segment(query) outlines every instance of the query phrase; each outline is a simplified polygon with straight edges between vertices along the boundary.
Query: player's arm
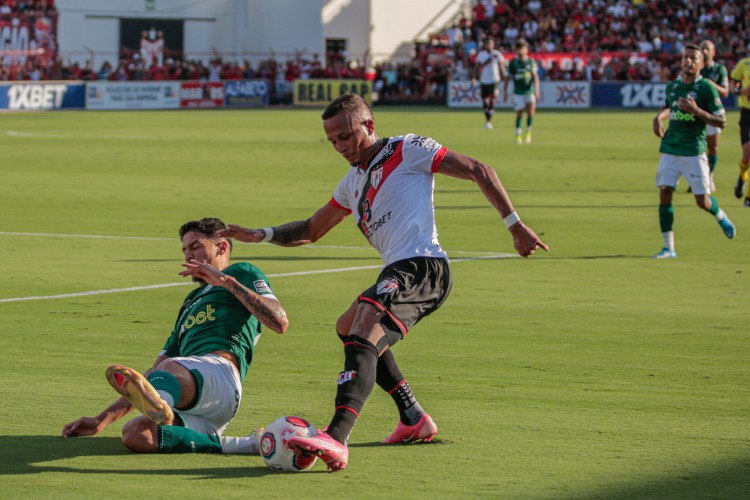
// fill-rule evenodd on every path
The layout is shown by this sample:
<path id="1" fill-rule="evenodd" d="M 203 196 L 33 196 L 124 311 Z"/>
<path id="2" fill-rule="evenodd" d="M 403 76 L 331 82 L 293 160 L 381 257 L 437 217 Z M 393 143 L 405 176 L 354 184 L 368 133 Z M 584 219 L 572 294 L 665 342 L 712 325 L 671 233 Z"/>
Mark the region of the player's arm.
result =
<path id="1" fill-rule="evenodd" d="M 728 82 L 727 81 L 727 86 L 722 86 L 721 84 L 710 79 L 706 79 L 717 91 L 720 97 L 725 98 L 729 96 L 730 91 Z"/>
<path id="2" fill-rule="evenodd" d="M 264 325 L 277 333 L 283 333 L 288 329 L 289 323 L 285 310 L 277 299 L 259 294 L 245 286 L 234 277 L 224 273 L 210 265 L 192 259 L 182 264 L 186 269 L 178 274 L 184 277 L 191 276 L 199 278 L 209 284 L 222 287 L 234 295 L 246 309 Z"/>
<path id="3" fill-rule="evenodd" d="M 678 105 L 682 111 L 690 113 L 708 125 L 718 128 L 724 128 L 726 124 L 726 117 L 723 107 L 713 113 L 710 112 L 699 107 L 695 100 L 689 97 L 678 99 Z"/>
<path id="4" fill-rule="evenodd" d="M 533 72 L 532 72 L 534 83 L 534 91 L 536 100 L 538 101 L 540 94 L 540 83 L 538 73 L 538 68 L 536 64 L 537 63 L 534 63 Z"/>
<path id="5" fill-rule="evenodd" d="M 218 236 L 231 238 L 248 243 L 257 243 L 263 241 L 267 241 L 281 246 L 292 247 L 316 242 L 330 230 L 345 219 L 351 213 L 347 210 L 327 203 L 310 218 L 306 220 L 296 221 L 265 229 L 250 229 L 233 224 L 229 224 L 228 228 L 217 232 Z"/>
<path id="6" fill-rule="evenodd" d="M 523 224 L 516 214 L 510 199 L 494 169 L 479 161 L 448 149 L 438 170 L 439 173 L 461 179 L 474 181 L 488 200 L 506 222 L 512 235 L 515 247 L 520 256 L 527 257 L 535 252 L 536 247 L 548 251 L 548 246 L 542 242 L 534 232 Z"/>
<path id="7" fill-rule="evenodd" d="M 669 117 L 670 112 L 670 108 L 665 106 L 656 114 L 653 120 L 653 130 L 656 136 L 660 138 L 664 137 L 665 130 L 663 122 Z"/>
<path id="8" fill-rule="evenodd" d="M 133 409 L 132 405 L 125 397 L 120 397 L 98 415 L 94 417 L 82 417 L 67 424 L 63 428 L 61 432 L 62 437 L 69 437 L 90 436 L 97 435 L 113 423 L 130 413 Z M 159 355 L 149 371 L 144 372 L 147 377 L 167 356 Z"/>

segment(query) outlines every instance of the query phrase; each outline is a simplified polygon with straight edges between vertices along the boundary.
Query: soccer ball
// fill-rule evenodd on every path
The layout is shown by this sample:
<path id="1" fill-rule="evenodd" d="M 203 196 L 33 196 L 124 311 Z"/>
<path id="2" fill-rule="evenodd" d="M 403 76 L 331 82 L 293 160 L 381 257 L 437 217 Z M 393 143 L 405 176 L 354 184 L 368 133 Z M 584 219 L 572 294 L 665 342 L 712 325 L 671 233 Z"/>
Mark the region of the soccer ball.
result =
<path id="1" fill-rule="evenodd" d="M 300 471 L 310 469 L 317 460 L 317 456 L 304 456 L 288 447 L 287 440 L 294 435 L 305 437 L 314 436 L 318 434 L 313 426 L 304 419 L 292 416 L 284 416 L 270 423 L 265 429 L 260 440 L 260 453 L 268 468 L 277 471 Z"/>

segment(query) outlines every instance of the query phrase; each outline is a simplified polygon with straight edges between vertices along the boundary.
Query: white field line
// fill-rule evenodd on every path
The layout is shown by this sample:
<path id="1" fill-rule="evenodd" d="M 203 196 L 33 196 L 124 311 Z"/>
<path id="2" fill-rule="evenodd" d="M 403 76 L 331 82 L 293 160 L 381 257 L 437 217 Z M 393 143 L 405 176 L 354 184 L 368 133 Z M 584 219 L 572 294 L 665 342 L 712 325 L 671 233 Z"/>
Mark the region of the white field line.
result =
<path id="1" fill-rule="evenodd" d="M 114 289 L 96 290 L 82 292 L 63 294 L 44 296 L 37 296 L 23 297 L 0 299 L 0 303 L 5 303 L 38 300 L 45 300 L 80 297 L 116 293 L 147 290 L 180 286 L 194 285 L 193 281 L 186 281 L 178 283 L 170 283 L 132 287 Z M 371 265 L 367 266 L 363 266 L 317 270 L 272 274 L 266 275 L 270 278 L 294 276 L 301 276 L 331 273 L 346 272 L 382 268 L 382 265 Z M 493 259 L 502 259 L 518 257 L 516 254 L 497 254 L 489 256 L 484 256 L 456 259 L 451 261 L 452 263 L 469 261 Z"/>
<path id="2" fill-rule="evenodd" d="M 125 240 L 148 241 L 169 241 L 177 243 L 179 240 L 176 235 L 174 238 L 160 237 L 127 236 L 107 235 L 67 234 L 36 232 L 8 232 L 0 231 L 0 236 L 46 237 L 55 238 L 105 239 L 106 240 Z M 321 245 L 316 244 L 302 245 L 300 248 L 315 249 L 334 249 L 365 250 L 374 251 L 373 247 L 365 246 Z M 450 250 L 447 254 L 458 254 L 481 255 L 491 256 L 502 255 L 495 252 L 469 251 L 461 250 Z"/>

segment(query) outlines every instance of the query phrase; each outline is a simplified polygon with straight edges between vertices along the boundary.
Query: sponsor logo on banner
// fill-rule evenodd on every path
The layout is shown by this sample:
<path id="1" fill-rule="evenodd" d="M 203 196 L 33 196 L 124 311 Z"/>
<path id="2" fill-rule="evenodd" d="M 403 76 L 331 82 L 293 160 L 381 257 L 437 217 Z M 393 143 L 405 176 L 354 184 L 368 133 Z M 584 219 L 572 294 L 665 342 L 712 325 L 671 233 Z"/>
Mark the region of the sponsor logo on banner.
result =
<path id="1" fill-rule="evenodd" d="M 549 81 L 541 81 L 539 99 L 537 103 L 537 108 L 556 108 L 560 109 L 579 108 L 589 108 L 591 104 L 591 82 Z M 452 108 L 482 108 L 482 103 L 479 85 L 468 81 L 450 81 L 448 87 L 448 106 Z M 510 108 L 513 104 L 513 87 L 512 82 L 508 88 L 508 95 L 506 100 L 501 89 L 495 103 L 495 108 Z"/>
<path id="2" fill-rule="evenodd" d="M 349 94 L 355 94 L 359 95 L 369 104 L 371 100 L 372 82 L 363 80 L 296 80 L 294 83 L 294 105 L 309 105 L 324 106 L 333 99 L 342 95 Z"/>
<path id="3" fill-rule="evenodd" d="M 61 83 L 54 84 L 15 84 L 10 86 L 7 91 L 8 105 L 8 109 L 13 110 L 49 110 L 62 108 L 63 98 L 69 86 Z"/>
<path id="4" fill-rule="evenodd" d="M 566 83 L 564 84 L 557 84 L 555 88 L 555 103 L 566 106 L 570 105 L 574 106 L 579 105 L 588 105 L 590 93 L 588 84 Z"/>
<path id="5" fill-rule="evenodd" d="M 180 92 L 180 106 L 184 108 L 205 108 L 222 107 L 224 104 L 224 84 L 221 82 L 211 82 L 190 81 L 181 83 Z"/>
<path id="6" fill-rule="evenodd" d="M 622 98 L 622 106 L 628 108 L 644 107 L 647 108 L 657 108 L 662 106 L 665 102 L 666 88 L 666 83 L 633 83 L 624 85 L 620 90 L 620 94 Z"/>
<path id="7" fill-rule="evenodd" d="M 259 79 L 257 80 L 233 80 L 224 82 L 225 106 L 232 107 L 256 107 L 267 106 L 269 103 L 269 86 L 266 80 Z"/>
<path id="8" fill-rule="evenodd" d="M 86 109 L 172 109 L 179 108 L 180 102 L 180 82 L 88 82 L 86 86 Z"/>

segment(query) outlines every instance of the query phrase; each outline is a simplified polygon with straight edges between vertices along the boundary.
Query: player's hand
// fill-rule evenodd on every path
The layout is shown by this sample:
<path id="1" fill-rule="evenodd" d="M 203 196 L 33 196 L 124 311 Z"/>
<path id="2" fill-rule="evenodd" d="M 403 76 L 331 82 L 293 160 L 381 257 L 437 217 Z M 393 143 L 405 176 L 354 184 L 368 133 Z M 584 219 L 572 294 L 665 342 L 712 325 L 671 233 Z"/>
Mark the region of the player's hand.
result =
<path id="1" fill-rule="evenodd" d="M 697 111 L 698 107 L 694 99 L 690 97 L 680 97 L 678 100 L 678 107 L 683 111 L 693 114 Z"/>
<path id="2" fill-rule="evenodd" d="M 245 228 L 235 224 L 229 224 L 228 228 L 217 231 L 216 235 L 220 237 L 226 237 L 247 243 L 260 243 L 265 235 L 263 231 Z"/>
<path id="3" fill-rule="evenodd" d="M 181 265 L 187 269 L 180 272 L 179 275 L 184 277 L 191 276 L 214 286 L 225 286 L 228 276 L 210 265 L 191 259 Z"/>
<path id="4" fill-rule="evenodd" d="M 657 117 L 655 117 L 653 121 L 653 131 L 656 136 L 660 138 L 663 138 L 665 131 L 664 125 L 663 124 L 661 120 Z"/>
<path id="5" fill-rule="evenodd" d="M 519 255 L 525 258 L 533 254 L 538 247 L 546 251 L 550 250 L 548 246 L 542 242 L 532 229 L 527 227 L 522 222 L 518 222 L 509 228 L 513 238 L 514 246 Z"/>
<path id="6" fill-rule="evenodd" d="M 62 437 L 92 436 L 101 432 L 100 423 L 95 417 L 82 417 L 69 423 L 64 426 L 61 432 Z"/>

